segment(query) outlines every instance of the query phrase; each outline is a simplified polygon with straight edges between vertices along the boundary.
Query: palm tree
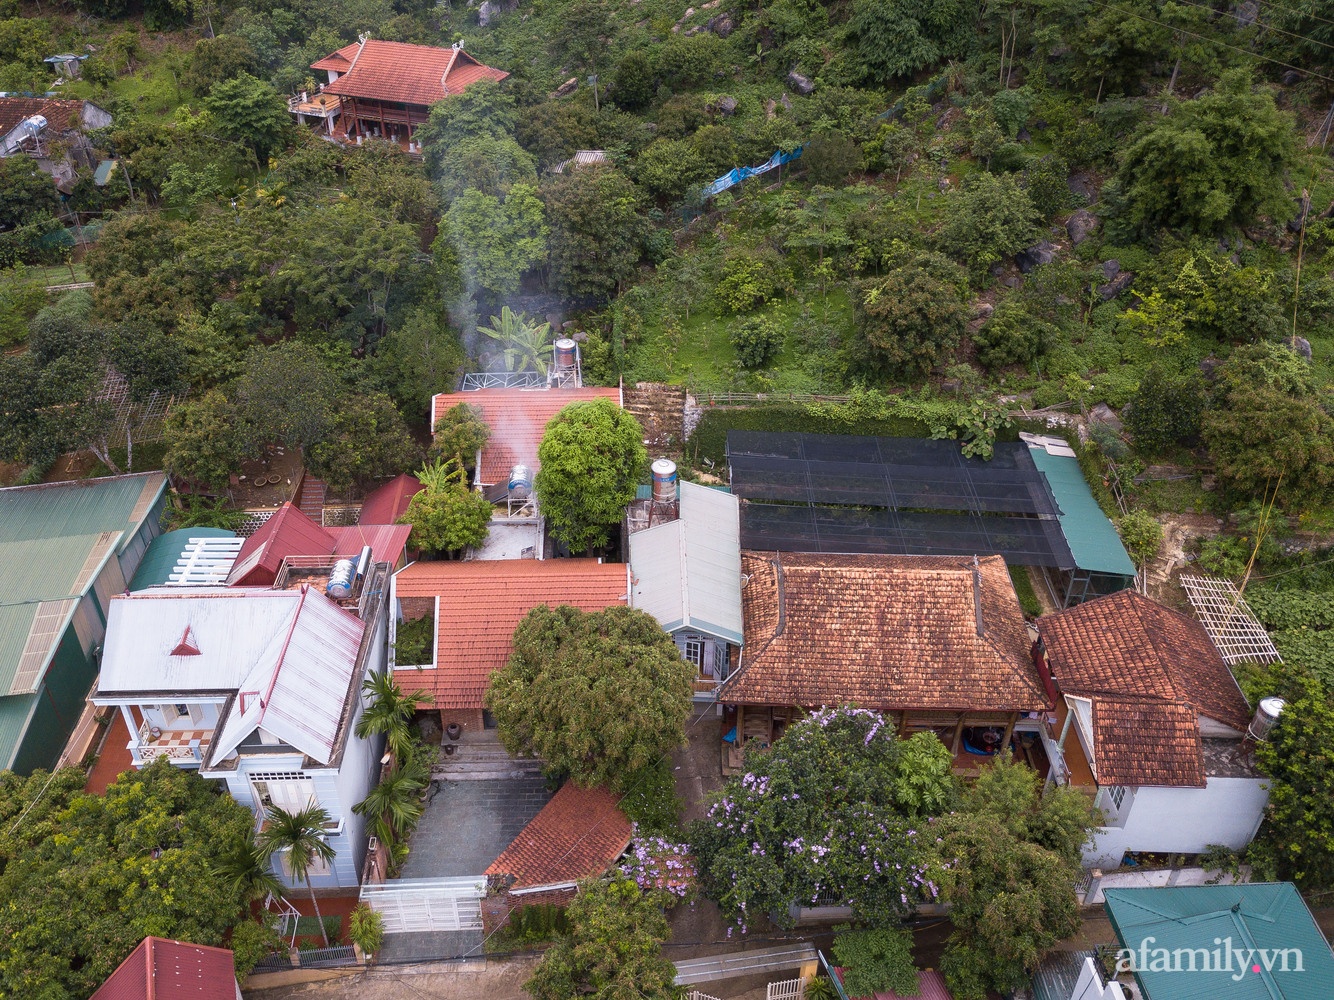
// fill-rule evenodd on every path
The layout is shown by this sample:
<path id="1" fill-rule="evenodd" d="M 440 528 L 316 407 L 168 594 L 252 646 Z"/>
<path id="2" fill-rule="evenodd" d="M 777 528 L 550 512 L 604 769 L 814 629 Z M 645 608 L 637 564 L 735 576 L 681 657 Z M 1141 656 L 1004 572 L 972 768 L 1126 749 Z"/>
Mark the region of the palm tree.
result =
<path id="1" fill-rule="evenodd" d="M 213 877 L 220 881 L 239 896 L 245 905 L 272 896 L 280 896 L 283 888 L 281 881 L 274 875 L 269 865 L 269 855 L 248 838 L 241 840 L 223 854 L 212 870 Z"/>
<path id="2" fill-rule="evenodd" d="M 308 879 L 309 869 L 317 858 L 326 863 L 331 862 L 336 853 L 324 837 L 324 828 L 331 820 L 328 812 L 322 807 L 313 804 L 295 812 L 290 812 L 280 807 L 270 805 L 267 810 L 267 820 L 258 838 L 258 848 L 266 856 L 281 852 L 286 853 L 289 870 L 294 883 L 307 885 L 325 946 L 329 943 L 313 888 Z"/>
<path id="3" fill-rule="evenodd" d="M 396 759 L 401 760 L 411 746 L 411 735 L 408 723 L 418 706 L 432 701 L 434 696 L 423 690 L 415 690 L 405 694 L 389 671 L 372 673 L 363 684 L 363 690 L 374 699 L 356 723 L 355 734 L 358 738 L 365 739 L 373 735 L 385 735 L 388 747 Z"/>
<path id="4" fill-rule="evenodd" d="M 424 812 L 420 796 L 426 785 L 412 767 L 395 771 L 380 781 L 362 801 L 352 807 L 355 812 L 377 819 L 384 816 L 388 832 L 392 832 L 394 841 L 416 823 Z"/>

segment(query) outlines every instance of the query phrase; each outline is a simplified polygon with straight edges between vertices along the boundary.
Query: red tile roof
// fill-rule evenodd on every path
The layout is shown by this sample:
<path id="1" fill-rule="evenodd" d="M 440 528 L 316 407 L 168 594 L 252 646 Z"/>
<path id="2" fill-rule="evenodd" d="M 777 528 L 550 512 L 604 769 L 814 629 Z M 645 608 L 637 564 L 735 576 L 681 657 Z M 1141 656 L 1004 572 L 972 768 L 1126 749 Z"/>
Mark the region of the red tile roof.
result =
<path id="1" fill-rule="evenodd" d="M 405 472 L 372 491 L 364 500 L 360 514 L 360 521 L 367 524 L 389 525 L 397 523 L 406 511 L 411 497 L 425 488 L 416 477 Z"/>
<path id="2" fill-rule="evenodd" d="M 333 551 L 334 540 L 332 535 L 314 522 L 288 501 L 243 543 L 227 579 L 227 584 L 233 586 L 265 586 L 273 583 L 284 558 L 295 555 L 326 555 Z"/>
<path id="3" fill-rule="evenodd" d="M 515 878 L 510 888 L 525 888 L 563 884 L 604 873 L 626 849 L 632 837 L 632 824 L 620 809 L 615 795 L 603 788 L 584 789 L 569 781 L 553 797 L 486 871 L 485 875 L 503 875 Z"/>
<path id="4" fill-rule="evenodd" d="M 883 710 L 1036 711 L 1051 705 L 1031 656 L 1022 612 L 1003 558 L 987 556 L 978 561 L 976 583 L 973 557 L 775 553 L 746 551 L 742 553 L 744 644 L 740 669 L 719 689 L 722 702 L 809 707 L 850 703 Z"/>
<path id="5" fill-rule="evenodd" d="M 479 478 L 481 484 L 490 485 L 505 482 L 515 464 L 524 464 L 535 472 L 538 466 L 537 451 L 547 424 L 560 410 L 571 403 L 606 398 L 621 404 L 620 388 L 584 387 L 564 389 L 491 389 L 436 395 L 433 401 L 433 423 L 453 406 L 464 403 L 478 407 L 491 433 L 491 439 L 483 450 Z"/>
<path id="6" fill-rule="evenodd" d="M 364 524 L 348 527 L 325 528 L 317 524 L 288 501 L 243 543 L 227 579 L 229 586 L 266 586 L 273 583 L 284 559 L 289 556 L 356 556 L 366 544 L 372 545 L 374 560 L 397 565 L 405 549 L 410 527 L 406 525 L 384 525 Z"/>
<path id="7" fill-rule="evenodd" d="M 343 73 L 337 80 L 326 86 L 325 91 L 332 94 L 424 106 L 428 106 L 482 79 L 502 80 L 510 74 L 482 64 L 462 50 L 367 39 L 363 45 L 346 47 L 311 65 L 317 69 L 331 69 Z M 351 62 L 345 69 L 338 58 L 350 58 Z"/>
<path id="8" fill-rule="evenodd" d="M 340 73 L 346 72 L 360 46 L 360 43 L 352 43 L 312 64 L 310 68 L 318 70 L 332 70 Z"/>
<path id="9" fill-rule="evenodd" d="M 625 603 L 628 584 L 625 565 L 586 559 L 512 560 L 457 562 L 417 562 L 395 575 L 396 597 L 439 597 L 437 628 L 440 661 L 436 668 L 410 672 L 404 683 L 429 690 L 435 697 L 433 708 L 481 708 L 489 674 L 504 665 L 510 656 L 512 632 L 529 610 L 540 605 L 570 605 L 589 612 Z"/>
<path id="10" fill-rule="evenodd" d="M 0 137 L 7 134 L 29 117 L 40 115 L 46 118 L 51 129 L 58 132 L 81 128 L 84 101 L 48 98 L 0 97 Z"/>
<path id="11" fill-rule="evenodd" d="M 1232 674 L 1198 621 L 1128 589 L 1038 619 L 1046 654 L 1058 685 L 1064 693 L 1093 700 L 1095 773 L 1102 784 L 1203 786 L 1204 782 L 1197 715 L 1206 716 L 1240 733 L 1246 729 L 1251 711 Z"/>
<path id="12" fill-rule="evenodd" d="M 235 976 L 232 952 L 228 949 L 198 945 L 148 936 L 141 942 L 92 996 L 91 1000 L 238 1000 L 240 994 Z"/>

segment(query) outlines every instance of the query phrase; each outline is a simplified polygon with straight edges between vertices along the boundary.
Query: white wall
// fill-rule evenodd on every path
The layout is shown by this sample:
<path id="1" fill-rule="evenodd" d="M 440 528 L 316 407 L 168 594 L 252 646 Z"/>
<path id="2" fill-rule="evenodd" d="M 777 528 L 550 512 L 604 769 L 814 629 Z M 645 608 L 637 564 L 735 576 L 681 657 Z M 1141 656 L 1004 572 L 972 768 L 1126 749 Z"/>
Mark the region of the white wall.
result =
<path id="1" fill-rule="evenodd" d="M 382 737 L 364 741 L 349 733 L 341 766 L 335 777 L 335 791 L 344 821 L 343 846 L 338 847 L 350 868 L 345 872 L 339 867 L 340 885 L 356 886 L 364 863 L 369 825 L 367 818 L 352 811 L 352 806 L 364 799 L 378 779 L 383 743 Z M 374 630 L 366 659 L 366 675 L 387 670 L 387 616 L 383 616 L 371 625 Z M 353 729 L 367 702 L 360 690 L 352 719 Z"/>
<path id="2" fill-rule="evenodd" d="M 1101 828 L 1095 832 L 1093 846 L 1085 850 L 1084 865 L 1106 868 L 1117 867 L 1126 851 L 1196 854 L 1217 843 L 1238 851 L 1248 845 L 1258 829 L 1268 797 L 1268 783 L 1258 778 L 1209 778 L 1204 789 L 1148 786 L 1135 788 L 1124 804 L 1122 825 Z"/>

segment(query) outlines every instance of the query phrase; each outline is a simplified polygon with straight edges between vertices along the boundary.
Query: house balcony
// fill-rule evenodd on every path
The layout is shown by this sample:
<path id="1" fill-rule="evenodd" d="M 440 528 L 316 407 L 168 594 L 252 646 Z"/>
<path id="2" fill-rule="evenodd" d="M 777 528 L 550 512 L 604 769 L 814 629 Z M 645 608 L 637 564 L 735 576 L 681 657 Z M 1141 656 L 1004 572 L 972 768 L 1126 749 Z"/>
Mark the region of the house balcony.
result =
<path id="1" fill-rule="evenodd" d="M 304 94 L 290 96 L 287 101 L 288 111 L 298 116 L 299 121 L 305 118 L 328 119 L 336 118 L 339 114 L 341 109 L 341 101 L 339 97 L 331 94 L 319 93 L 314 95 Z"/>
<path id="2" fill-rule="evenodd" d="M 214 730 L 161 730 L 154 736 L 154 729 L 145 721 L 140 727 L 135 738 L 128 744 L 135 766 L 148 766 L 161 756 L 182 767 L 197 767 L 201 765 L 214 735 Z"/>

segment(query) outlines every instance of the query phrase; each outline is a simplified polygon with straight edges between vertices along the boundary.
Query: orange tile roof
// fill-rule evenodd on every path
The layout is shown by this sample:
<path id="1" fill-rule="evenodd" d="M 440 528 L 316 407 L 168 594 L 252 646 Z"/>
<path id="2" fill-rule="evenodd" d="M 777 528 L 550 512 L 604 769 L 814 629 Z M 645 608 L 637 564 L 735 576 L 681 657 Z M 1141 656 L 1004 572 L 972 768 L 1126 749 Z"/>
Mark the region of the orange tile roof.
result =
<path id="1" fill-rule="evenodd" d="M 410 672 L 404 683 L 423 688 L 434 694 L 433 708 L 480 708 L 490 672 L 504 666 L 510 654 L 513 630 L 530 610 L 541 605 L 570 605 L 589 612 L 625 604 L 628 585 L 626 565 L 587 559 L 414 562 L 395 576 L 396 597 L 439 597 L 439 611 L 437 623 L 439 662 L 436 668 Z"/>
<path id="2" fill-rule="evenodd" d="M 360 43 L 352 43 L 312 64 L 310 68 L 318 70 L 330 70 L 342 73 L 346 71 L 360 46 Z"/>
<path id="3" fill-rule="evenodd" d="M 719 698 L 729 703 L 810 707 L 851 703 L 882 710 L 1038 711 L 1051 705 L 1031 656 L 1023 615 L 1003 558 L 987 555 L 978 562 L 976 586 L 973 557 L 775 553 L 747 551 L 742 554 L 745 638 L 740 669 L 721 687 Z"/>
<path id="4" fill-rule="evenodd" d="M 414 476 L 408 473 L 404 473 L 390 480 L 367 495 L 361 509 L 359 519 L 362 523 L 387 525 L 396 523 L 405 512 L 412 497 L 424 488 L 421 482 Z"/>
<path id="5" fill-rule="evenodd" d="M 1128 589 L 1038 619 L 1046 654 L 1057 684 L 1064 693 L 1093 700 L 1096 773 L 1101 784 L 1201 786 L 1204 780 L 1197 715 L 1204 715 L 1241 733 L 1249 723 L 1250 709 L 1227 665 L 1198 621 Z"/>
<path id="6" fill-rule="evenodd" d="M 616 797 L 604 788 L 583 789 L 572 782 L 566 783 L 486 871 L 486 875 L 512 876 L 514 880 L 510 888 L 526 888 L 564 884 L 604 873 L 620 856 L 630 843 L 633 831 L 631 823 L 618 806 Z"/>
<path id="7" fill-rule="evenodd" d="M 483 420 L 491 430 L 491 438 L 483 450 L 479 478 L 484 486 L 505 482 L 515 464 L 525 464 L 536 473 L 538 448 L 548 422 L 569 403 L 607 398 L 621 404 L 621 391 L 615 387 L 584 387 L 563 389 L 487 389 L 434 396 L 433 423 L 452 407 L 461 403 L 473 405 L 481 411 Z"/>
<path id="8" fill-rule="evenodd" d="M 428 106 L 482 79 L 502 80 L 510 74 L 482 64 L 462 50 L 367 39 L 363 45 L 346 47 L 314 64 L 311 68 L 336 70 L 344 74 L 324 88 L 326 93 L 422 106 Z M 346 58 L 352 49 L 351 62 L 345 69 L 338 66 L 338 57 Z"/>

